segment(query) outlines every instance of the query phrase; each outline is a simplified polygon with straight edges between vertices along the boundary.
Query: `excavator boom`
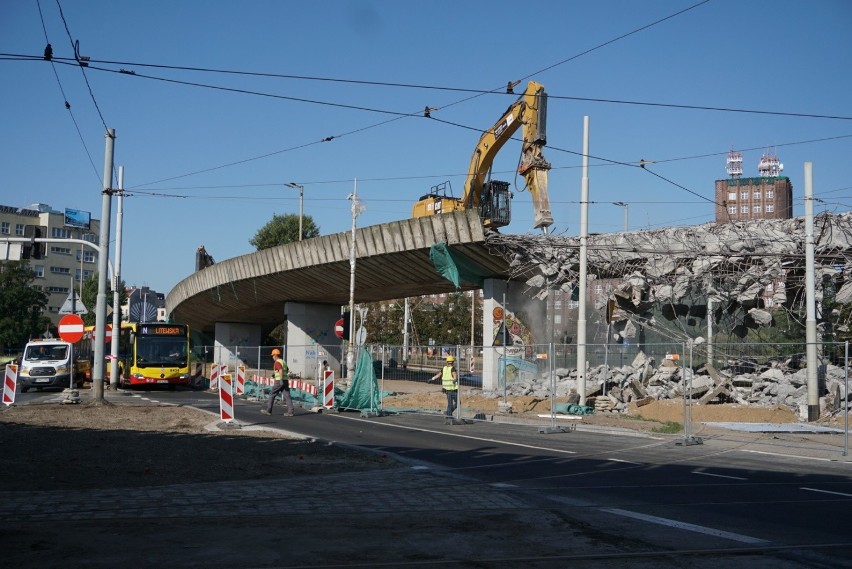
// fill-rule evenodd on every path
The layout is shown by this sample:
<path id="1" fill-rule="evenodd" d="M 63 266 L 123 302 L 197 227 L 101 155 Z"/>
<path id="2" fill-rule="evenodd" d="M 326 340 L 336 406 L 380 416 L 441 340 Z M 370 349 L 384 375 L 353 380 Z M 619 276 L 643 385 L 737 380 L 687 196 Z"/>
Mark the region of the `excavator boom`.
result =
<path id="1" fill-rule="evenodd" d="M 518 171 L 524 177 L 531 194 L 534 208 L 534 227 L 545 229 L 553 223 L 548 194 L 548 171 L 551 165 L 543 158 L 542 149 L 546 142 L 546 108 L 547 98 L 543 85 L 531 81 L 523 95 L 518 98 L 492 127 L 483 133 L 475 149 L 469 165 L 464 193 L 460 199 L 431 193 L 423 197 L 413 208 L 413 216 L 417 217 L 478 207 L 485 227 L 496 228 L 510 224 L 510 199 L 509 184 L 505 182 L 486 180 L 498 152 L 517 130 L 522 127 L 523 139 L 522 154 Z"/>

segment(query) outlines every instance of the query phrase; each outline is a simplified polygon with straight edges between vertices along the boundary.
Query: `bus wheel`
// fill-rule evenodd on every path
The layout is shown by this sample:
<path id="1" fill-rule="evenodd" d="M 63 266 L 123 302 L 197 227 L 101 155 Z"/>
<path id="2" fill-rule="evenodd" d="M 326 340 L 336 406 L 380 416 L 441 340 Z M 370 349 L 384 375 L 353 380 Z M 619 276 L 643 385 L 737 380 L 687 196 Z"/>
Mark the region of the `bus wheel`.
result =
<path id="1" fill-rule="evenodd" d="M 171 384 L 171 382 L 168 386 L 168 390 L 171 391 L 175 391 L 176 387 L 175 384 Z"/>

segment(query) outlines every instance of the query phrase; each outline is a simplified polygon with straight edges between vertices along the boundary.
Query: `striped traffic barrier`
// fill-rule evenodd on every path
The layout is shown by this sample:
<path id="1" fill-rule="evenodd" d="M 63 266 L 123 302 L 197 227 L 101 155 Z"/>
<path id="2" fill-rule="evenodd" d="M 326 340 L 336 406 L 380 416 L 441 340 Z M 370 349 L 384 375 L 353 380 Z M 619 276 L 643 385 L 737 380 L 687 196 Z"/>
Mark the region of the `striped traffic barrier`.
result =
<path id="1" fill-rule="evenodd" d="M 234 420 L 234 405 L 233 396 L 232 377 L 228 374 L 223 374 L 219 377 L 220 413 L 220 417 L 222 421 L 230 423 Z"/>
<path id="2" fill-rule="evenodd" d="M 324 389 L 323 406 L 326 408 L 334 408 L 334 370 L 324 370 Z"/>
<path id="3" fill-rule="evenodd" d="M 237 369 L 236 384 L 236 396 L 243 395 L 245 391 L 245 365 L 238 365 Z"/>
<path id="4" fill-rule="evenodd" d="M 200 385 L 203 374 L 203 367 L 204 367 L 202 362 L 196 362 L 195 366 L 195 370 L 191 379 L 191 383 L 194 387 Z"/>
<path id="5" fill-rule="evenodd" d="M 3 390 L 2 403 L 8 406 L 12 405 L 15 401 L 18 366 L 14 364 L 7 364 L 6 366 Z"/>
<path id="6" fill-rule="evenodd" d="M 315 385 L 307 381 L 296 378 L 289 378 L 289 389 L 298 389 L 315 397 L 318 397 L 318 391 Z M 275 382 L 274 378 L 254 375 L 252 380 L 259 385 L 271 386 Z"/>
<path id="7" fill-rule="evenodd" d="M 218 382 L 219 376 L 220 364 L 215 362 L 211 364 L 209 387 L 210 390 L 218 390 Z"/>

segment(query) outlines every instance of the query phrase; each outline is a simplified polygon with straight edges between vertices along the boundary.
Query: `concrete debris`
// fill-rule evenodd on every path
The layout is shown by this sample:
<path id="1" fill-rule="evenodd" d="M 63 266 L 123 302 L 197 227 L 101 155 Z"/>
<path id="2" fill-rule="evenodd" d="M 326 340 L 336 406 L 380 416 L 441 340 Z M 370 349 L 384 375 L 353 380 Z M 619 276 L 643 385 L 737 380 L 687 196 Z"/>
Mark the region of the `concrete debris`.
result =
<path id="1" fill-rule="evenodd" d="M 652 231 L 589 235 L 587 239 L 587 272 L 590 281 L 602 278 L 612 285 L 611 296 L 628 316 L 647 326 L 642 318 L 653 310 L 657 315 L 666 304 L 690 305 L 712 298 L 718 314 L 725 313 L 727 330 L 716 329 L 744 337 L 747 329 L 771 325 L 771 311 L 793 309 L 787 302 L 804 303 L 805 218 L 797 217 L 783 220 L 757 220 L 733 223 L 710 223 L 698 226 L 668 228 Z M 515 275 L 527 283 L 531 297 L 545 298 L 540 289 L 569 292 L 579 282 L 579 238 L 551 235 L 513 235 L 489 232 L 486 240 L 496 253 L 510 260 Z M 815 283 L 817 296 L 822 299 L 822 287 L 831 282 L 837 290 L 834 301 L 839 305 L 852 304 L 852 262 L 846 261 L 852 258 L 852 212 L 838 214 L 824 213 L 814 218 Z M 707 313 L 690 316 L 695 323 L 707 317 Z M 632 337 L 617 331 L 619 339 Z M 836 322 L 835 326 L 845 326 L 850 322 Z M 605 306 L 595 298 L 595 306 Z"/>
<path id="2" fill-rule="evenodd" d="M 641 351 L 630 365 L 616 366 L 598 366 L 590 369 L 585 378 L 587 404 L 594 406 L 597 412 L 627 413 L 629 405 L 645 405 L 654 400 L 690 398 L 695 405 L 729 403 L 765 407 L 786 407 L 798 412 L 807 408 L 807 369 L 791 369 L 796 361 L 776 362 L 766 366 L 733 362 L 728 367 L 719 369 L 708 364 L 693 373 L 670 360 L 663 360 L 659 365 Z M 553 380 L 546 373 L 536 379 L 512 383 L 505 388 L 508 396 L 534 396 L 542 400 L 551 397 L 551 384 L 555 385 L 555 394 L 558 399 L 579 402 L 579 388 L 576 369 L 556 368 Z M 823 410 L 829 413 L 847 400 L 844 384 L 844 368 L 827 364 L 825 368 L 825 382 L 820 384 L 820 403 Z M 502 389 L 482 394 L 491 397 L 503 397 Z"/>

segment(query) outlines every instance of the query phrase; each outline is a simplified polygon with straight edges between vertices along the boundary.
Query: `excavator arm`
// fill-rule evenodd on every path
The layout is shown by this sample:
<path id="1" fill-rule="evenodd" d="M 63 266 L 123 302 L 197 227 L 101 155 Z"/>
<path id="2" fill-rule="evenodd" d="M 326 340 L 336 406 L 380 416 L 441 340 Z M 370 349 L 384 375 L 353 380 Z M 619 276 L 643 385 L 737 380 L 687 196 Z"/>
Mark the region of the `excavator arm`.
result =
<path id="1" fill-rule="evenodd" d="M 433 193 L 422 197 L 414 207 L 413 216 L 417 217 L 478 207 L 485 227 L 494 228 L 508 225 L 510 221 L 510 202 L 509 183 L 486 180 L 498 152 L 517 130 L 522 127 L 523 139 L 522 154 L 518 171 L 524 177 L 531 194 L 534 208 L 534 227 L 545 229 L 553 223 L 548 194 L 548 171 L 551 167 L 542 154 L 542 149 L 546 142 L 546 94 L 542 85 L 531 81 L 526 90 L 506 111 L 498 121 L 482 135 L 473 153 L 468 170 L 464 193 L 459 199 Z"/>

